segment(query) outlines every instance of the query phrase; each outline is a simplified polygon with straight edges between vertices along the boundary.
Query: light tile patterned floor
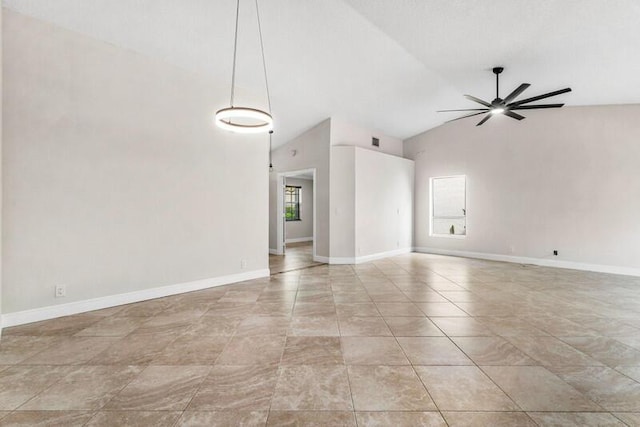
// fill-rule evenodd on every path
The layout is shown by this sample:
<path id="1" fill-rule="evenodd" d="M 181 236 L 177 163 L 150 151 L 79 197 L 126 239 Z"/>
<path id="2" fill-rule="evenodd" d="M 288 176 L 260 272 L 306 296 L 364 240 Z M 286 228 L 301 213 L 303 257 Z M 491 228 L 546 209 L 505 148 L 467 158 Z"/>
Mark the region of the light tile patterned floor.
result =
<path id="1" fill-rule="evenodd" d="M 640 421 L 640 279 L 629 277 L 419 254 L 411 254 L 355 266 L 320 266 L 297 270 L 262 279 L 6 329 L 0 345 L 0 425 L 260 426 L 301 425 L 336 426 L 594 426 L 637 425 Z"/>

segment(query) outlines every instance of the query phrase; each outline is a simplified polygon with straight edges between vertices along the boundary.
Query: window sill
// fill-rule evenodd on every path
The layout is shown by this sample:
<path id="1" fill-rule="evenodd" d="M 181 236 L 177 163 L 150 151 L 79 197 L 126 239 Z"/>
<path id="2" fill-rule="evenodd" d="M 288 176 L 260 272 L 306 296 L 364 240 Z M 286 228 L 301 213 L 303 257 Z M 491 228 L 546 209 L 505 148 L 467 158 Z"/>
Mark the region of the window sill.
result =
<path id="1" fill-rule="evenodd" d="M 462 235 L 440 234 L 430 234 L 429 237 L 445 238 L 454 239 L 464 239 L 468 236 L 465 234 L 466 235 Z"/>
<path id="2" fill-rule="evenodd" d="M 303 221 L 300 219 L 286 219 L 287 222 L 294 222 L 298 221 L 296 222 Z"/>

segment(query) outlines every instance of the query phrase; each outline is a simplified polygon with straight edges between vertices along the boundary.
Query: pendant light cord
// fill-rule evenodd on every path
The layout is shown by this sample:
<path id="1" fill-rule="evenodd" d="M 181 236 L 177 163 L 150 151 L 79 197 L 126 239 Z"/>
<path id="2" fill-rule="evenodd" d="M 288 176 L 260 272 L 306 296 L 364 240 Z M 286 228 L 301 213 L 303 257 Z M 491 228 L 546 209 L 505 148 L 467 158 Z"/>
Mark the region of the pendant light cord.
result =
<path id="1" fill-rule="evenodd" d="M 258 0 L 255 0 L 256 13 L 258 26 L 260 43 L 262 58 L 264 77 L 267 96 L 268 106 L 268 113 L 271 114 L 271 106 L 270 93 L 268 83 L 267 71 L 264 50 L 264 46 L 261 26 L 259 10 Z M 273 170 L 272 159 L 272 138 L 273 130 L 269 130 L 269 167 L 270 171 Z"/>
<path id="2" fill-rule="evenodd" d="M 233 131 L 248 133 L 259 132 L 272 129 L 273 121 L 271 114 L 271 102 L 268 81 L 263 39 L 258 3 L 258 0 L 255 0 L 256 13 L 262 61 L 268 105 L 268 112 L 253 108 L 238 108 L 234 106 L 238 45 L 240 5 L 240 0 L 236 0 L 236 17 L 234 33 L 233 59 L 230 96 L 230 108 L 221 109 L 216 112 L 216 124 L 220 127 Z M 232 119 L 248 119 L 258 120 L 258 124 L 242 124 L 242 122 L 232 122 Z"/>
<path id="3" fill-rule="evenodd" d="M 270 93 L 268 83 L 266 63 L 265 59 L 263 39 L 260 20 L 259 8 L 258 4 L 258 0 L 255 0 L 256 11 L 259 34 L 260 43 L 262 58 L 263 68 L 267 97 L 269 112 L 271 115 L 271 108 Z"/>
<path id="4" fill-rule="evenodd" d="M 272 138 L 273 130 L 270 130 L 269 133 L 269 169 L 271 170 L 273 169 L 272 160 Z"/>
<path id="5" fill-rule="evenodd" d="M 234 94 L 235 84 L 236 62 L 237 54 L 238 32 L 239 16 L 240 4 L 240 0 L 237 0 L 236 17 L 235 27 L 234 44 L 233 59 L 232 76 L 231 85 L 230 106 L 233 107 L 234 105 Z"/>

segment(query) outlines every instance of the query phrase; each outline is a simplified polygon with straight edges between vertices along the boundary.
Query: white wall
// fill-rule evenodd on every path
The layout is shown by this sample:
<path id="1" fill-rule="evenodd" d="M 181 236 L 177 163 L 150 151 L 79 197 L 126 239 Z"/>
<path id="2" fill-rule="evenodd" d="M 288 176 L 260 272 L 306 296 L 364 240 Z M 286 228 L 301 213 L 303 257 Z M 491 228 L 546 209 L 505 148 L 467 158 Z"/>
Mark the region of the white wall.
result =
<path id="1" fill-rule="evenodd" d="M 287 221 L 285 229 L 287 242 L 311 241 L 313 237 L 313 180 L 286 177 L 286 185 L 296 186 L 301 187 L 300 216 L 300 221 Z"/>
<path id="2" fill-rule="evenodd" d="M 363 127 L 338 118 L 331 117 L 331 145 L 334 146 L 338 145 L 343 146 L 355 146 L 372 150 L 378 152 L 389 154 L 402 157 L 403 155 L 403 140 L 388 136 L 377 130 Z M 377 137 L 379 140 L 379 147 L 372 146 L 372 137 Z"/>
<path id="3" fill-rule="evenodd" d="M 3 140 L 2 136 L 3 132 L 2 120 L 3 112 L 2 104 L 3 105 L 2 97 L 0 94 L 0 230 L 2 229 L 2 213 L 3 207 L 2 198 L 2 162 Z M 3 43 L 3 33 L 2 29 L 3 13 L 3 9 L 0 3 L 0 93 L 3 94 L 3 51 L 2 47 Z M 0 238 L 0 319 L 2 315 L 2 290 L 3 286 L 2 279 L 2 244 Z M 0 337 L 2 336 L 2 323 L 0 320 Z"/>
<path id="4" fill-rule="evenodd" d="M 371 228 L 367 231 L 368 237 L 364 237 L 363 228 L 359 227 L 364 240 L 358 244 L 356 228 L 360 219 L 369 224 L 375 223 L 380 211 L 371 213 L 369 217 L 363 209 L 374 209 L 382 207 L 368 197 L 370 195 L 363 195 L 361 210 L 357 209 L 356 202 L 360 191 L 367 193 L 370 187 L 364 182 L 367 178 L 377 182 L 379 181 L 372 175 L 381 171 L 370 170 L 368 163 L 370 158 L 378 159 L 387 166 L 385 158 L 393 158 L 406 163 L 401 157 L 403 153 L 403 144 L 402 140 L 388 136 L 379 131 L 356 125 L 343 119 L 331 117 L 330 151 L 331 177 L 330 181 L 331 223 L 331 262 L 352 262 L 359 256 L 374 254 L 370 251 L 380 249 L 379 253 L 396 249 L 396 239 L 391 247 L 383 243 L 386 230 Z M 371 145 L 372 137 L 378 137 L 380 144 L 379 148 Z M 360 157 L 360 168 L 356 171 L 357 166 L 356 155 Z M 357 188 L 357 181 L 361 181 L 361 188 Z M 407 223 L 410 231 L 412 224 Z M 381 173 L 386 176 L 387 170 Z M 411 230 L 408 237 L 411 241 Z"/>
<path id="5" fill-rule="evenodd" d="M 353 259 L 355 255 L 355 200 L 356 196 L 355 189 L 355 147 L 347 146 L 331 146 L 330 206 L 331 216 L 331 260 L 342 258 L 346 260 Z"/>
<path id="6" fill-rule="evenodd" d="M 217 278 L 251 272 L 264 276 L 268 270 L 267 242 L 268 146 L 265 135 L 243 137 L 218 130 L 212 125 L 212 113 L 226 103 L 228 89 L 189 72 L 36 20 L 4 10 L 4 157 L 3 161 L 4 221 L 3 314 L 210 278 Z M 54 285 L 66 285 L 67 297 L 54 299 Z M 241 270 L 241 259 L 247 260 L 246 268 Z"/>
<path id="7" fill-rule="evenodd" d="M 363 128 L 331 117 L 273 152 L 274 171 L 270 178 L 270 200 L 269 247 L 274 251 L 277 247 L 277 173 L 316 168 L 316 213 L 317 217 L 316 244 L 317 255 L 332 263 L 353 263 L 360 257 L 384 254 L 400 249 L 405 251 L 411 249 L 412 233 L 412 217 L 411 198 L 413 182 L 413 162 L 402 158 L 402 141 Z M 356 227 L 359 216 L 365 226 L 360 226 L 360 256 L 356 252 L 357 238 Z M 380 136 L 381 146 L 380 150 L 370 147 L 371 135 Z M 356 209 L 356 202 L 360 196 L 360 209 Z M 388 229 L 384 227 L 389 224 L 393 225 Z M 358 182 L 361 189 L 355 188 Z"/>
<path id="8" fill-rule="evenodd" d="M 408 252 L 412 248 L 414 161 L 353 146 L 332 146 L 331 151 L 331 261 L 338 263 L 353 263 L 390 255 L 395 252 Z"/>
<path id="9" fill-rule="evenodd" d="M 330 222 L 329 213 L 329 147 L 331 120 L 327 119 L 294 139 L 288 143 L 275 149 L 272 154 L 273 172 L 269 174 L 269 248 L 273 250 L 277 249 L 277 173 L 297 171 L 316 168 L 316 252 L 318 256 L 329 257 Z M 292 155 L 292 150 L 295 150 L 295 155 Z"/>
<path id="10" fill-rule="evenodd" d="M 415 193 L 415 246 L 445 250 L 477 252 L 597 265 L 628 267 L 611 271 L 630 272 L 629 268 L 640 274 L 640 166 L 640 105 L 568 107 L 553 111 L 529 111 L 526 119 L 520 122 L 504 117 L 495 117 L 485 125 L 476 128 L 474 120 L 462 120 L 441 126 L 405 141 L 405 156 L 416 160 Z M 467 238 L 453 239 L 429 236 L 429 177 L 467 174 Z M 552 256 L 553 249 L 559 250 L 559 257 Z"/>
<path id="11" fill-rule="evenodd" d="M 364 149 L 355 148 L 355 239 L 356 257 L 360 258 L 397 251 L 411 251 L 413 234 L 413 209 L 414 165 L 413 161 Z"/>

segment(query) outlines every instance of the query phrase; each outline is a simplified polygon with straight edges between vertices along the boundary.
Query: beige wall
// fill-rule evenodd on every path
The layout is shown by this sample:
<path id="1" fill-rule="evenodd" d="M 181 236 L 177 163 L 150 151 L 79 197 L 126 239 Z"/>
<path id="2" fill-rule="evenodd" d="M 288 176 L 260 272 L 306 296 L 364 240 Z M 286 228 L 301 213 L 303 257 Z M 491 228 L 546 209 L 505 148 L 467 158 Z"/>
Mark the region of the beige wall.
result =
<path id="1" fill-rule="evenodd" d="M 441 126 L 405 141 L 405 155 L 416 161 L 415 202 L 415 246 L 421 247 L 535 258 L 540 259 L 633 268 L 640 269 L 640 166 L 640 105 L 619 106 L 566 107 L 559 110 L 526 112 L 527 119 L 520 122 L 504 117 L 496 117 L 482 127 L 476 127 L 474 120 L 462 120 Z M 467 175 L 467 238 L 453 239 L 429 236 L 429 177 L 460 174 Z M 559 257 L 552 256 L 553 249 L 559 250 Z"/>
<path id="2" fill-rule="evenodd" d="M 3 229 L 4 263 L 3 313 L 7 313 L 198 280 L 267 269 L 268 142 L 265 135 L 241 136 L 220 131 L 212 125 L 212 113 L 227 102 L 227 87 L 217 86 L 200 76 L 87 37 L 5 10 L 4 23 L 4 152 L 3 167 L 4 208 Z M 66 285 L 67 297 L 54 299 L 54 285 Z"/>
<path id="3" fill-rule="evenodd" d="M 313 238 L 313 218 L 314 212 L 313 197 L 313 179 L 303 179 L 288 177 L 286 179 L 286 185 L 296 186 L 301 187 L 300 221 L 287 221 L 285 229 L 286 235 L 285 237 L 287 242 L 294 241 L 301 241 L 301 239 L 306 239 L 310 242 Z"/>

